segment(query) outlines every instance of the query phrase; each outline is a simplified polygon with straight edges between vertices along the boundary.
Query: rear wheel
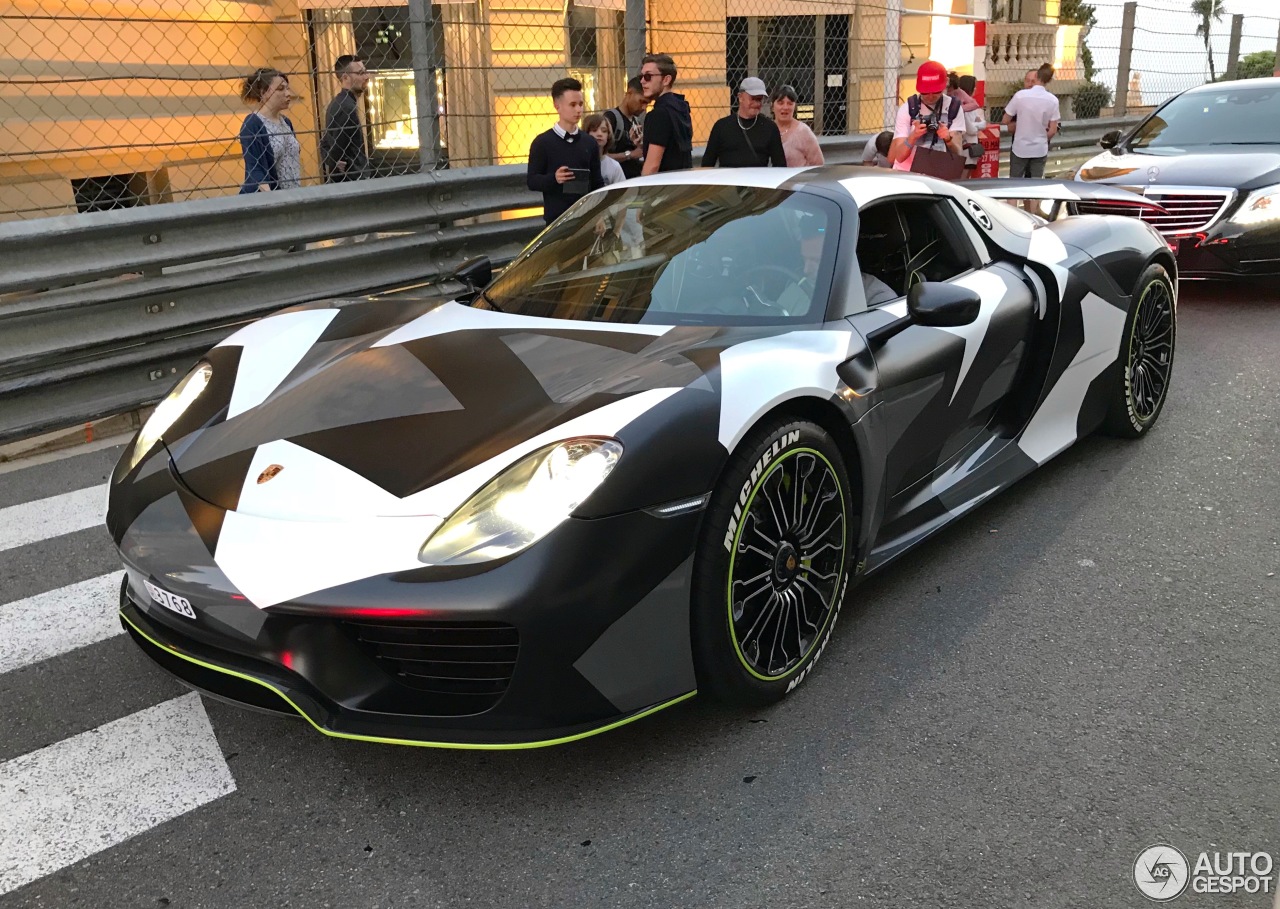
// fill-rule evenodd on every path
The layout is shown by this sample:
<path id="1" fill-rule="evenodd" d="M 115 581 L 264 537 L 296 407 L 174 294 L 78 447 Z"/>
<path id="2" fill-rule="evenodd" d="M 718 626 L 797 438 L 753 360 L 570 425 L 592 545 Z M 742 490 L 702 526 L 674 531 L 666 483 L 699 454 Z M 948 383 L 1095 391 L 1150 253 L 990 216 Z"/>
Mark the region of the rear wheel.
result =
<path id="1" fill-rule="evenodd" d="M 1175 292 L 1169 275 L 1161 265 L 1151 265 L 1140 278 L 1125 324 L 1121 348 L 1121 369 L 1112 392 L 1104 429 L 1108 434 L 1125 438 L 1137 438 L 1146 433 L 1157 420 L 1165 402 L 1171 377 L 1176 338 Z"/>
<path id="2" fill-rule="evenodd" d="M 780 699 L 802 681 L 818 659 L 832 631 L 846 588 L 853 528 L 850 486 L 838 447 L 827 432 L 812 422 L 780 419 L 758 428 L 735 451 L 709 504 L 696 559 L 693 593 L 692 632 L 699 688 L 734 704 L 763 705 Z"/>

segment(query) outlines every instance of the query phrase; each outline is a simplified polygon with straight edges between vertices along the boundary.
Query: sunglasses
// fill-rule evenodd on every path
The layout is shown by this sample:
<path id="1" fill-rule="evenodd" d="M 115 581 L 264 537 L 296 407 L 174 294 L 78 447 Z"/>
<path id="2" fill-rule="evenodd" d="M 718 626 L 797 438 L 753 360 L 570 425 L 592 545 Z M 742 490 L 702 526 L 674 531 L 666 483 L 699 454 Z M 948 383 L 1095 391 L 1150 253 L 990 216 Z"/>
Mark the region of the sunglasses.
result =
<path id="1" fill-rule="evenodd" d="M 643 73 L 643 72 L 639 74 L 640 81 L 645 82 L 657 78 L 661 78 L 662 73 Z"/>

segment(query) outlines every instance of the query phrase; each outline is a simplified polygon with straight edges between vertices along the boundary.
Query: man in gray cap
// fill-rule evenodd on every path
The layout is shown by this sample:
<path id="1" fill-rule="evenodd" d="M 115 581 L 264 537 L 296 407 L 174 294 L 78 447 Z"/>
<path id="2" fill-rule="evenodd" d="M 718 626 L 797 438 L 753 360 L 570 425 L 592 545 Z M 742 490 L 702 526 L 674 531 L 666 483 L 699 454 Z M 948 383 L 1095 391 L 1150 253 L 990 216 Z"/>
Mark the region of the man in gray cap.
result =
<path id="1" fill-rule="evenodd" d="M 786 166 L 786 160 L 779 129 L 772 120 L 761 115 L 762 105 L 768 94 L 764 81 L 756 77 L 746 77 L 739 86 L 737 110 L 713 124 L 702 161 L 702 167 L 741 167 Z"/>

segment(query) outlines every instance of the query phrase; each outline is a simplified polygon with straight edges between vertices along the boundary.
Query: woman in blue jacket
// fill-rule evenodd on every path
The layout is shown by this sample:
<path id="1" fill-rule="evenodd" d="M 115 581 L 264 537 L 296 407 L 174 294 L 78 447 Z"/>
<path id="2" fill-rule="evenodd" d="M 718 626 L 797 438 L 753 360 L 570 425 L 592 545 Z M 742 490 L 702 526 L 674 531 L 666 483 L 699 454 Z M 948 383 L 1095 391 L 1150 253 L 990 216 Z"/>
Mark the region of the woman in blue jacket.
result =
<path id="1" fill-rule="evenodd" d="M 240 194 L 299 187 L 301 178 L 300 146 L 291 122 L 283 113 L 293 100 L 287 76 L 276 69 L 262 67 L 243 80 L 241 99 L 254 106 L 254 110 L 244 119 L 239 134 L 245 162 L 245 178 L 240 190 Z"/>

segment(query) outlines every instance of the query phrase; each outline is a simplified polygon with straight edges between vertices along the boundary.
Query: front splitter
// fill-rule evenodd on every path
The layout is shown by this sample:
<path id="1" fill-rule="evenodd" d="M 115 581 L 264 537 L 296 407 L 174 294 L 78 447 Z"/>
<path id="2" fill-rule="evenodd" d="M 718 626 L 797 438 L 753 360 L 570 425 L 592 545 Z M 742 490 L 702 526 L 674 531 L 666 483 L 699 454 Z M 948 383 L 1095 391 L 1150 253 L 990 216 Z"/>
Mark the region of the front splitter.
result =
<path id="1" fill-rule="evenodd" d="M 535 738 L 504 741 L 452 741 L 439 736 L 440 730 L 424 730 L 421 738 L 366 734 L 333 728 L 333 714 L 320 710 L 320 705 L 304 693 L 292 690 L 281 682 L 218 663 L 208 655 L 196 653 L 172 643 L 160 640 L 161 635 L 131 603 L 122 609 L 120 615 L 123 627 L 150 658 L 185 684 L 202 693 L 236 705 L 269 713 L 300 716 L 319 732 L 328 737 L 384 744 L 451 749 L 484 750 L 511 750 L 540 748 L 565 744 L 612 730 L 694 697 L 697 689 L 614 719 L 601 725 L 549 731 Z"/>

